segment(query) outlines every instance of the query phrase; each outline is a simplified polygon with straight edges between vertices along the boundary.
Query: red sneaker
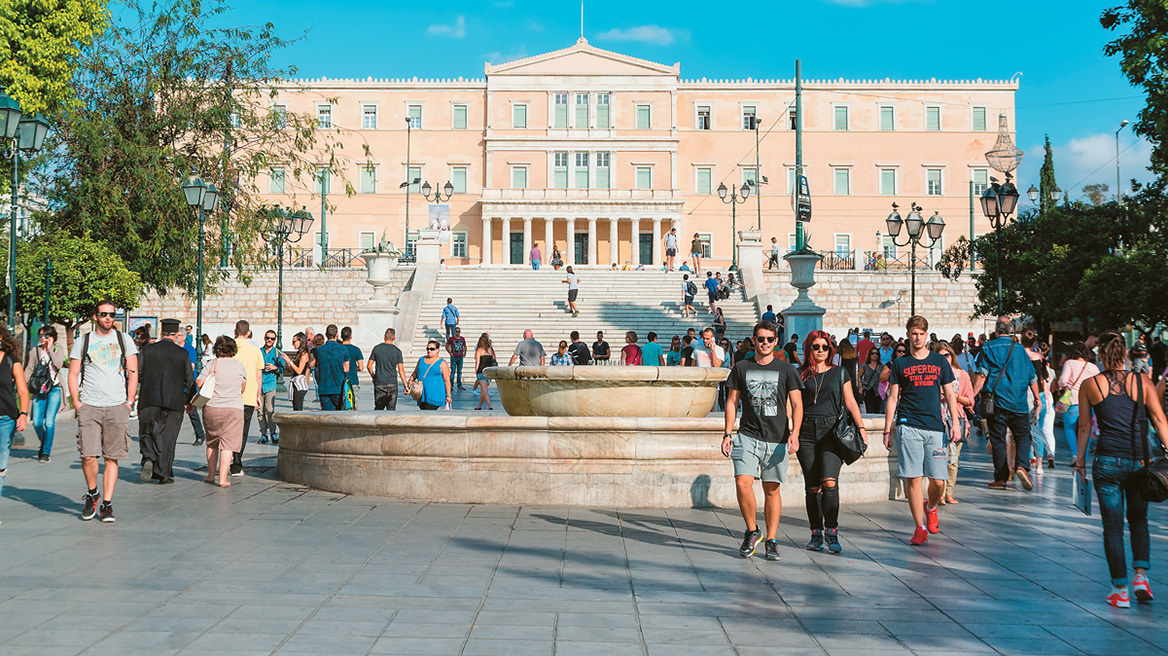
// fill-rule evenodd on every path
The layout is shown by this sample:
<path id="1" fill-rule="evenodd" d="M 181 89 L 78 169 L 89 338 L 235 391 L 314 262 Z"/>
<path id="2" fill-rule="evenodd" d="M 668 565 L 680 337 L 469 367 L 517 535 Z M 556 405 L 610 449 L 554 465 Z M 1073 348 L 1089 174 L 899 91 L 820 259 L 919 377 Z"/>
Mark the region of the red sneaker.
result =
<path id="1" fill-rule="evenodd" d="M 1130 608 L 1130 602 L 1128 592 L 1126 588 L 1121 591 L 1112 591 L 1106 598 L 1107 603 L 1112 606 L 1119 608 Z"/>
<path id="2" fill-rule="evenodd" d="M 1153 596 L 1148 581 L 1145 577 L 1136 577 L 1133 581 L 1133 585 L 1132 586 L 1135 597 L 1141 603 L 1149 603 L 1153 601 Z"/>
<path id="3" fill-rule="evenodd" d="M 939 515 L 937 507 L 929 510 L 927 502 L 925 502 L 925 506 L 926 524 L 928 532 L 932 534 L 937 534 L 939 531 Z"/>
<path id="4" fill-rule="evenodd" d="M 910 540 L 910 545 L 915 546 L 920 546 L 926 543 L 928 539 L 928 533 L 926 529 L 918 526 L 914 533 L 913 537 Z"/>

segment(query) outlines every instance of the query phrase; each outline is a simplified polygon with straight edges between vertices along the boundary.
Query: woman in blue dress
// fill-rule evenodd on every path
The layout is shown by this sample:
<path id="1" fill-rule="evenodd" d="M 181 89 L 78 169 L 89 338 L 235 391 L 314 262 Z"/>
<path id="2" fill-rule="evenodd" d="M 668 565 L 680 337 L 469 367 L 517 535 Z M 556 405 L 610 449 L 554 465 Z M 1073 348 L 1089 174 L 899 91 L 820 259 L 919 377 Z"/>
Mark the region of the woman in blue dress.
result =
<path id="1" fill-rule="evenodd" d="M 451 390 L 450 369 L 447 361 L 439 356 L 441 346 L 437 340 L 430 340 L 426 346 L 426 354 L 418 363 L 411 377 L 410 382 L 421 381 L 423 386 L 423 396 L 418 402 L 419 408 L 425 410 L 436 410 L 450 405 L 452 401 Z"/>

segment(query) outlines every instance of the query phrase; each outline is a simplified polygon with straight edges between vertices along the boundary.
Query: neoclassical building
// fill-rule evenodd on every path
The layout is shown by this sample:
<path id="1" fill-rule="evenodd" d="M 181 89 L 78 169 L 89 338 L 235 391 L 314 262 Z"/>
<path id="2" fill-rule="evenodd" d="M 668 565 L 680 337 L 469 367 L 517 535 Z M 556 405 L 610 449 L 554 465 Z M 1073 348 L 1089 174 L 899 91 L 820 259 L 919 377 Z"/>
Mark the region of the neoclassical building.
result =
<path id="1" fill-rule="evenodd" d="M 329 195 L 328 248 L 367 249 L 384 234 L 398 246 L 430 224 L 431 204 L 420 192 L 424 182 L 437 189 L 451 183 L 447 261 L 451 264 L 522 264 L 532 244 L 557 245 L 567 263 L 598 265 L 662 262 L 662 236 L 676 226 L 685 254 L 695 233 L 715 264 L 730 262 L 733 243 L 731 209 L 716 193 L 722 183 L 732 190 L 761 175 L 764 180 L 737 209 L 737 230 L 760 226 L 764 237 L 794 243 L 794 220 L 791 197 L 795 177 L 794 80 L 682 80 L 679 64 L 664 65 L 596 48 L 582 38 L 569 48 L 499 65 L 486 64 L 484 80 L 304 80 L 280 90 L 274 109 L 315 114 L 322 129 L 336 129 L 352 159 L 341 173 L 357 193 Z M 970 193 L 981 193 L 990 175 L 984 156 L 996 139 L 999 114 L 1013 127 L 1016 81 L 858 80 L 805 80 L 803 158 L 813 200 L 813 219 L 806 227 L 814 249 L 842 254 L 880 250 L 896 255 L 883 226 L 894 201 L 905 215 L 911 201 L 923 206 L 925 218 L 939 211 L 948 225 L 932 256 L 957 237 L 989 230 L 980 210 L 971 216 Z M 275 202 L 320 206 L 316 189 L 294 189 L 280 168 L 259 183 Z M 367 146 L 371 157 L 355 156 Z"/>

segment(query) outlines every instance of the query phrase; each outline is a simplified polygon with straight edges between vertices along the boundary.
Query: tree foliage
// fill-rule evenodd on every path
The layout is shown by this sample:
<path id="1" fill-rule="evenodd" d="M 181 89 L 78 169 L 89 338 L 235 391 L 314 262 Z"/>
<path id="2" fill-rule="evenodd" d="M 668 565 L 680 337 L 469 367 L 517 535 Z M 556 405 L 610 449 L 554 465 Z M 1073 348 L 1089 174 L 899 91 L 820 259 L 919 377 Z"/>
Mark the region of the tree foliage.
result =
<path id="1" fill-rule="evenodd" d="M 53 116 L 76 101 L 71 84 L 80 50 L 92 43 L 108 24 L 107 2 L 103 0 L 1 0 L 0 6 L 0 86 L 5 87 L 8 94 L 18 100 L 25 113 L 40 112 Z"/>
<path id="2" fill-rule="evenodd" d="M 1132 130 L 1145 138 L 1153 145 L 1150 168 L 1162 185 L 1168 173 L 1168 153 L 1165 149 L 1165 138 L 1168 134 L 1168 38 L 1168 10 L 1162 0 L 1128 0 L 1125 4 L 1106 9 L 1099 19 L 1103 28 L 1120 33 L 1116 39 L 1105 45 L 1104 52 L 1109 56 L 1119 56 L 1121 70 L 1133 85 L 1142 89 L 1146 97 L 1145 106 L 1140 112 Z"/>
<path id="3" fill-rule="evenodd" d="M 343 168 L 336 137 L 340 130 L 318 130 L 313 116 L 274 111 L 270 105 L 278 91 L 296 90 L 287 80 L 296 70 L 272 68 L 272 55 L 290 43 L 277 35 L 271 22 L 260 27 L 218 27 L 231 19 L 223 0 L 168 0 L 154 4 L 130 0 L 102 40 L 84 51 L 74 82 L 84 102 L 68 113 L 58 131 L 59 155 L 43 166 L 52 175 L 45 188 L 56 209 L 45 221 L 44 230 L 99 236 L 150 287 L 163 294 L 177 287 L 192 293 L 197 287 L 198 213 L 185 203 L 179 184 L 193 170 L 222 191 L 220 210 L 206 219 L 206 263 L 227 262 L 247 277 L 247 267 L 266 264 L 262 235 L 269 230 L 270 214 L 257 212 L 261 204 L 257 178 L 275 166 L 283 167 L 289 192 L 308 189 L 319 165 L 329 165 L 334 182 Z M 228 273 L 208 265 L 209 287 Z"/>
<path id="4" fill-rule="evenodd" d="M 1040 170 L 1039 197 L 1039 211 L 1045 213 L 1054 203 L 1051 198 L 1051 191 L 1056 188 L 1056 184 L 1052 149 L 1050 144 L 1049 135 L 1044 135 L 1044 160 Z"/>
<path id="5" fill-rule="evenodd" d="M 1082 186 L 1084 195 L 1093 206 L 1098 206 L 1106 202 L 1107 193 L 1109 190 L 1109 185 L 1105 183 L 1095 183 Z M 1068 201 L 1069 204 L 1069 196 Z"/>

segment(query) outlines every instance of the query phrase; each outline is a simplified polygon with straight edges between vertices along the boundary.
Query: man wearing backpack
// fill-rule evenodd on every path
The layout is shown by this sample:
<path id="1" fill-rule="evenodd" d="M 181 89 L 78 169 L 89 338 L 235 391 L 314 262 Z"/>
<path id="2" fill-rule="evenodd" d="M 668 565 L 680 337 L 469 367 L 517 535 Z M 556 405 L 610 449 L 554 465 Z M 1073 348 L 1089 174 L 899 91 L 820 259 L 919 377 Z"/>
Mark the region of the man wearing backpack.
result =
<path id="1" fill-rule="evenodd" d="M 110 300 L 102 300 L 95 305 L 93 331 L 76 341 L 70 354 L 69 387 L 79 426 L 78 444 L 87 491 L 84 497 L 83 520 L 90 520 L 99 513 L 97 479 L 100 456 L 105 462 L 99 519 L 107 524 L 115 521 L 112 509 L 112 498 L 118 475 L 118 460 L 127 457 L 129 448 L 128 420 L 138 383 L 138 365 L 137 350 L 132 339 L 113 328 L 116 306 Z"/>
<path id="2" fill-rule="evenodd" d="M 683 293 L 684 303 L 683 314 L 685 318 L 689 317 L 692 312 L 696 316 L 696 310 L 693 305 L 694 298 L 698 292 L 698 288 L 696 284 L 690 280 L 688 274 L 683 274 Z"/>

